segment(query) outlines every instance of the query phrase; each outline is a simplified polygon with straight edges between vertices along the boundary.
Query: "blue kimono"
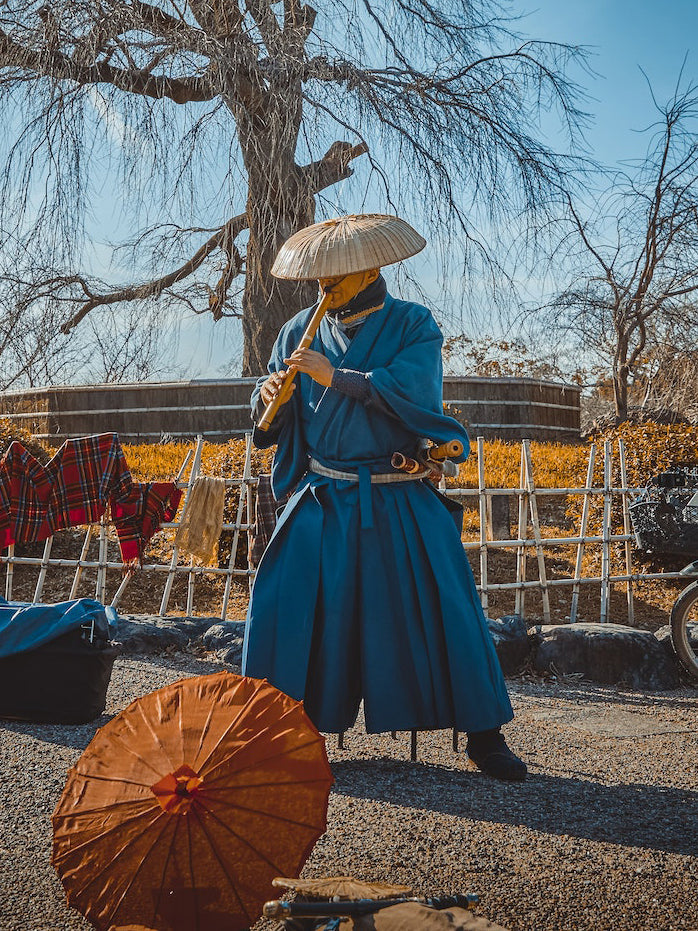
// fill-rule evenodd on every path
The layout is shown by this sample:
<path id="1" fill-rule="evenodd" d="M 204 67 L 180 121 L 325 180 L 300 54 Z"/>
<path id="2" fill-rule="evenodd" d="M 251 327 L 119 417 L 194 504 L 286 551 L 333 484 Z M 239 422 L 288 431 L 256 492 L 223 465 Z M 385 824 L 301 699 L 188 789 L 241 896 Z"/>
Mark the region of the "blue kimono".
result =
<path id="1" fill-rule="evenodd" d="M 264 678 L 292 697 L 303 700 L 309 715 L 320 731 L 338 733 L 351 727 L 363 698 L 367 731 L 450 728 L 471 732 L 493 729 L 513 718 L 507 691 L 460 538 L 462 511 L 435 490 L 429 481 L 371 484 L 370 474 L 395 472 L 389 461 L 395 451 L 414 457 L 422 437 L 441 443 L 457 438 L 463 442 L 465 459 L 469 446 L 465 429 L 442 411 L 441 333 L 428 309 L 387 296 L 383 309 L 368 316 L 351 341 L 325 317 L 310 348 L 325 354 L 335 367 L 367 372 L 371 397 L 365 404 L 300 374 L 283 420 L 271 479 L 276 498 L 294 490 L 259 565 L 249 607 L 243 659 L 243 673 Z M 269 364 L 270 373 L 285 368 L 283 361 L 297 347 L 313 309 L 300 312 L 280 330 Z M 339 480 L 308 471 L 309 456 L 326 468 L 359 474 L 359 481 Z M 253 442 L 262 448 L 278 441 L 256 428 Z M 263 378 L 251 397 L 254 410 Z"/>

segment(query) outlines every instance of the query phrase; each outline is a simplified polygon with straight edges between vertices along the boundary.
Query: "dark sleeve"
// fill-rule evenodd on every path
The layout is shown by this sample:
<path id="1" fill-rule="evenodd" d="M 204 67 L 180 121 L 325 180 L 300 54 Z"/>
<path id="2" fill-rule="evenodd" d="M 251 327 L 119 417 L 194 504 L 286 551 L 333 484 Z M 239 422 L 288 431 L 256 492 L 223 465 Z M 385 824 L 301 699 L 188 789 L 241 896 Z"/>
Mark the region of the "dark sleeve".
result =
<path id="1" fill-rule="evenodd" d="M 371 394 L 370 383 L 365 373 L 354 370 L 338 368 L 334 370 L 331 387 L 347 396 L 359 401 L 364 404 L 368 402 Z"/>

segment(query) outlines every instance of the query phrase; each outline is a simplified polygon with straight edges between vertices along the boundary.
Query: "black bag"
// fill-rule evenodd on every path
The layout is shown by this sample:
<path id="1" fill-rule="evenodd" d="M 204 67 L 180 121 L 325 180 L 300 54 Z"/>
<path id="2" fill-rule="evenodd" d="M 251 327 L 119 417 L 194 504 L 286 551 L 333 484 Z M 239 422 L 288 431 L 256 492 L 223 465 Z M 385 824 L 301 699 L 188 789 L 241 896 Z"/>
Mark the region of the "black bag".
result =
<path id="1" fill-rule="evenodd" d="M 112 643 L 95 635 L 95 631 L 79 628 L 62 635 L 36 649 L 19 653 L 0 659 L 0 718 L 47 723 L 80 724 L 92 721 L 104 711 L 107 691 L 114 662 L 119 651 Z"/>
<path id="2" fill-rule="evenodd" d="M 639 497 L 629 508 L 631 520 L 638 548 L 649 554 L 689 556 L 698 553 L 698 470 L 690 468 L 676 468 L 652 477 Z"/>

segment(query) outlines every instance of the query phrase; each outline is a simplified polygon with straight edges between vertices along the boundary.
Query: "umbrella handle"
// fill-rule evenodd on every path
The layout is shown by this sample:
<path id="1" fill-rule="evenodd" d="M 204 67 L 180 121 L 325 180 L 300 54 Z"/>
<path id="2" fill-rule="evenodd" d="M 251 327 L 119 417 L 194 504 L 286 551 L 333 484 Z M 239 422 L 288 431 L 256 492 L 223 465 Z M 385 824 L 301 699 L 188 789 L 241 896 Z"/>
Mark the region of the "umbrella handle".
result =
<path id="1" fill-rule="evenodd" d="M 479 902 L 479 896 L 471 894 L 455 894 L 457 895 L 423 898 L 405 897 L 378 900 L 372 899 L 364 899 L 324 902 L 309 902 L 282 900 L 275 900 L 265 903 L 263 913 L 265 917 L 280 919 L 292 917 L 337 917 L 341 916 L 356 917 L 369 914 L 396 905 L 407 903 L 418 903 L 437 910 L 456 907 L 470 909 Z"/>

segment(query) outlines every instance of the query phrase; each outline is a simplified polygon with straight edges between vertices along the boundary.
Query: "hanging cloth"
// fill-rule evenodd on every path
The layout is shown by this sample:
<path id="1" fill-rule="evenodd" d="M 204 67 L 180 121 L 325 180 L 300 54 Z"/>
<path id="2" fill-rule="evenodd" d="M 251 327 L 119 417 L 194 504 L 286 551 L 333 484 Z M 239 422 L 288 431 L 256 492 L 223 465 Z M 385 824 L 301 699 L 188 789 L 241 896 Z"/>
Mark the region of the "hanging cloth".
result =
<path id="1" fill-rule="evenodd" d="M 12 443 L 0 462 L 0 550 L 15 543 L 39 542 L 53 535 L 56 531 L 99 521 L 109 505 L 119 542 L 122 559 L 125 565 L 136 566 L 141 563 L 145 546 L 161 523 L 173 520 L 182 494 L 174 482 L 138 483 L 133 481 L 117 434 L 107 433 L 67 440 L 44 467 L 17 441 Z"/>
<path id="2" fill-rule="evenodd" d="M 212 561 L 223 526 L 225 497 L 225 479 L 206 476 L 199 476 L 195 481 L 186 504 L 184 513 L 175 538 L 175 544 L 182 552 L 190 554 L 206 565 Z"/>

